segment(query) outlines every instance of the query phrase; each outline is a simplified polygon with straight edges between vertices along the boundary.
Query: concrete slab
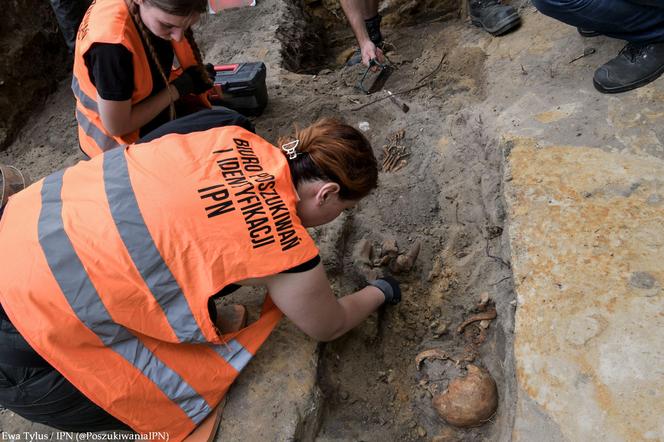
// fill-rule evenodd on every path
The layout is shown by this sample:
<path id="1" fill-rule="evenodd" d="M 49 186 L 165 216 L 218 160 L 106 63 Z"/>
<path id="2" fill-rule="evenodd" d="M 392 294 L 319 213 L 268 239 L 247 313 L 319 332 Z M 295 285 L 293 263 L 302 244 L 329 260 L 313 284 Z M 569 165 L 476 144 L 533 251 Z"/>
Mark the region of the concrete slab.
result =
<path id="1" fill-rule="evenodd" d="M 624 43 L 606 38 L 583 39 L 574 28 L 558 23 L 527 7 L 522 28 L 508 37 L 477 42 L 488 53 L 487 72 L 494 72 L 486 86 L 485 119 L 508 145 L 505 169 L 505 195 L 509 209 L 509 232 L 515 287 L 518 298 L 515 332 L 516 375 L 519 391 L 512 441 L 617 441 L 664 440 L 664 271 L 661 264 L 664 258 L 664 160 L 661 125 L 664 114 L 664 80 L 659 80 L 637 91 L 613 96 L 598 94 L 591 84 L 595 68 L 612 58 Z M 596 54 L 570 64 L 570 60 L 589 46 L 598 49 Z"/>
<path id="2" fill-rule="evenodd" d="M 516 318 L 515 349 L 518 382 L 526 396 L 536 402 L 558 425 L 567 440 L 601 440 L 612 441 L 664 440 L 664 354 L 661 349 L 664 338 L 664 298 L 661 285 L 664 281 L 664 237 L 661 227 L 664 218 L 663 191 L 664 161 L 582 147 L 553 147 L 538 149 L 532 142 L 518 140 L 509 157 L 508 199 L 510 207 L 510 232 L 515 284 L 519 302 Z M 533 440 L 520 437 L 517 429 L 516 440 Z"/>

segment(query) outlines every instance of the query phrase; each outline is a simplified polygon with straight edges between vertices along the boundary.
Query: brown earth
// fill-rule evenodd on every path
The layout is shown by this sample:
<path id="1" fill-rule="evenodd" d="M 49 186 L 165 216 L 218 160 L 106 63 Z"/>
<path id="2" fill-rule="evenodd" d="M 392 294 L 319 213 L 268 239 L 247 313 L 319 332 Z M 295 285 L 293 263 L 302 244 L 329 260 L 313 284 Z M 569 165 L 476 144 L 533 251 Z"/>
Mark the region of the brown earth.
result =
<path id="1" fill-rule="evenodd" d="M 30 112 L 43 105 L 48 94 L 54 91 L 58 81 L 66 75 L 67 69 L 66 49 L 49 3 L 39 0 L 29 0 L 23 1 L 9 0 L 2 3 L 3 11 L 3 23 L 0 29 L 0 97 L 0 149 L 5 148 L 14 138 Z"/>
<path id="2" fill-rule="evenodd" d="M 412 270 L 396 275 L 403 282 L 404 301 L 396 308 L 386 308 L 337 341 L 321 346 L 318 379 L 324 406 L 316 440 L 508 440 L 514 416 L 514 380 L 512 342 L 514 299 L 510 265 L 503 230 L 505 215 L 502 198 L 502 158 L 506 148 L 485 129 L 481 115 L 469 109 L 485 99 L 485 54 L 480 47 L 461 48 L 459 42 L 476 41 L 486 36 L 458 18 L 458 7 L 448 2 L 401 2 L 402 13 L 387 20 L 384 33 L 396 49 L 388 55 L 398 68 L 385 86 L 394 92 L 420 87 L 400 96 L 411 109 L 406 114 L 388 100 L 367 104 L 385 95 L 364 96 L 354 89 L 363 68 L 342 68 L 335 59 L 354 42 L 351 32 L 338 20 L 339 10 L 314 3 L 305 12 L 294 3 L 267 0 L 254 8 L 227 12 L 207 19 L 197 31 L 207 61 L 266 60 L 269 72 L 270 103 L 264 115 L 255 120 L 258 133 L 272 141 L 289 132 L 294 121 L 303 126 L 322 116 L 339 117 L 356 126 L 369 126 L 365 133 L 373 144 L 379 161 L 383 159 L 383 147 L 398 130 L 405 130 L 401 145 L 409 155 L 398 170 L 381 172 L 378 190 L 343 219 L 340 234 L 332 239 L 316 233 L 324 262 L 338 294 L 352 292 L 362 285 L 367 274 L 354 265 L 352 251 L 358 240 L 367 239 L 377 255 L 384 240 L 395 240 L 400 251 L 408 250 L 418 241 L 423 246 Z M 72 97 L 65 78 L 40 109 L 22 115 L 27 122 L 12 145 L 0 155 L 0 161 L 22 167 L 38 178 L 84 158 L 78 149 Z M 471 362 L 487 369 L 496 380 L 499 396 L 498 413 L 481 427 L 461 431 L 444 423 L 435 413 L 430 400 Z M 485 330 L 475 322 L 457 334 L 457 327 L 475 312 L 483 292 L 488 292 L 498 316 Z M 450 359 L 425 359 L 418 370 L 415 361 L 418 353 L 433 348 L 444 350 Z M 276 2 L 290 20 L 275 22 L 271 12 Z M 315 28 L 316 20 L 325 20 L 326 26 Z M 386 266 L 375 266 L 375 272 L 387 272 Z"/>

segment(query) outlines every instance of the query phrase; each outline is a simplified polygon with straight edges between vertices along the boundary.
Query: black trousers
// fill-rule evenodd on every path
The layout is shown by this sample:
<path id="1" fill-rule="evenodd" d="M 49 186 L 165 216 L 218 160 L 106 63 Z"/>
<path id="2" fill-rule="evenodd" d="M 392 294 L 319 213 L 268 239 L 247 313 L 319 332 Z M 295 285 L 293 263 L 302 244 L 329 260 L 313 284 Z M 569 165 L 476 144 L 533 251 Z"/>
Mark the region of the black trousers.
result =
<path id="1" fill-rule="evenodd" d="M 136 144 L 148 142 L 170 133 L 185 134 L 206 130 L 217 127 L 234 126 L 239 126 L 252 132 L 256 132 L 253 123 L 247 118 L 241 114 L 233 110 L 219 106 L 215 106 L 211 109 L 204 109 L 170 121 L 162 125 L 143 136 Z"/>
<path id="2" fill-rule="evenodd" d="M 70 53 L 74 52 L 75 47 L 77 30 L 90 3 L 90 0 L 50 0 L 54 12 L 60 28 Z"/>
<path id="3" fill-rule="evenodd" d="M 1 309 L 0 312 L 0 405 L 31 421 L 47 425 L 61 430 L 77 432 L 112 430 L 131 430 L 127 426 L 93 403 L 36 353 L 14 327 Z"/>
<path id="4" fill-rule="evenodd" d="M 533 5 L 542 13 L 572 26 L 588 30 L 596 31 L 607 36 L 638 44 L 642 43 L 646 44 L 664 41 L 664 3 L 660 0 L 532 0 Z"/>
<path id="5" fill-rule="evenodd" d="M 0 306 L 0 405 L 31 421 L 44 424 L 61 430 L 77 432 L 115 430 L 131 430 L 127 426 L 93 403 L 36 353 L 14 327 Z M 170 133 L 184 134 L 222 126 L 237 125 L 253 132 L 254 128 L 250 121 L 236 112 L 225 108 L 216 108 L 209 110 L 205 110 L 177 119 L 165 124 L 142 138 L 139 142 L 146 142 Z"/>

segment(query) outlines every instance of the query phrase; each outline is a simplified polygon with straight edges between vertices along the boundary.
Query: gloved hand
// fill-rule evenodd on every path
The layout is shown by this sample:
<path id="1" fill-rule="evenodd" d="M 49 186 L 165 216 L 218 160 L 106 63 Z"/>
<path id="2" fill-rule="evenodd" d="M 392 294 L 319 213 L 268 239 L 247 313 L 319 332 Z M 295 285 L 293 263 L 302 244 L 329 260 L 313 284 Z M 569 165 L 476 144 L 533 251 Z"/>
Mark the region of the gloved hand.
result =
<path id="1" fill-rule="evenodd" d="M 390 305 L 394 305 L 398 304 L 401 300 L 401 292 L 399 284 L 397 280 L 390 276 L 385 276 L 385 277 L 370 281 L 369 280 L 369 284 L 376 287 L 382 291 L 385 297 L 385 303 Z"/>
<path id="2" fill-rule="evenodd" d="M 185 70 L 181 75 L 171 82 L 176 88 L 180 96 L 181 97 L 192 93 L 197 95 L 203 93 L 212 88 L 213 84 L 207 72 L 197 66 L 191 66 Z"/>

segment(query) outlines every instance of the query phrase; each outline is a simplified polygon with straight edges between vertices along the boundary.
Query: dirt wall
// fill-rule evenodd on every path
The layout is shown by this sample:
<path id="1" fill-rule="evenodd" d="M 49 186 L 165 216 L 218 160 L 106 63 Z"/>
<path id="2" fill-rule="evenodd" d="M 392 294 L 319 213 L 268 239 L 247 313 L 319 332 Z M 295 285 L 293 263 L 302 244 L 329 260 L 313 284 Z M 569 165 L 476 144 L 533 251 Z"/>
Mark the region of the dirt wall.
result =
<path id="1" fill-rule="evenodd" d="M 379 2 L 379 11 L 383 17 L 382 25 L 388 27 L 413 23 L 418 18 L 425 16 L 433 17 L 454 16 L 460 13 L 462 4 L 462 0 L 384 0 Z M 346 26 L 346 22 L 344 16 L 339 0 L 304 0 L 305 9 L 309 10 L 312 14 L 323 19 L 327 28 L 339 24 Z"/>
<path id="2" fill-rule="evenodd" d="M 63 78 L 67 71 L 67 54 L 64 42 L 49 3 L 43 0 L 8 0 L 3 2 L 3 25 L 0 29 L 0 67 L 0 150 L 4 150 L 14 138 L 23 123 L 34 108 L 43 105 L 46 96 L 55 89 L 58 80 Z"/>

